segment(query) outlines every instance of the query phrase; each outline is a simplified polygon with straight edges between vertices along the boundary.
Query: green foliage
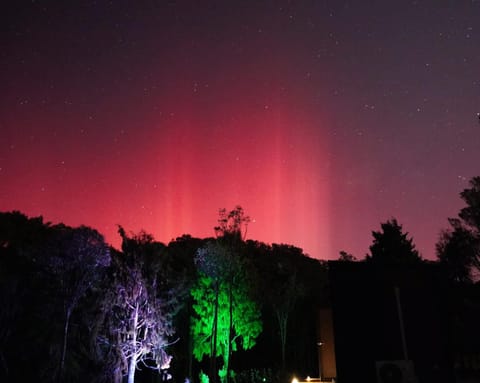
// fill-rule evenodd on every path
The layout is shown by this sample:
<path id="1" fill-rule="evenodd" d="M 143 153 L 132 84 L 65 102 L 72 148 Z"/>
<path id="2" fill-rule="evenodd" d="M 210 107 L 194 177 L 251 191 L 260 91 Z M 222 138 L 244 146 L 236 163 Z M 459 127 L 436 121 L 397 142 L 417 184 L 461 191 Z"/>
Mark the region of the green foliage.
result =
<path id="1" fill-rule="evenodd" d="M 245 284 L 237 284 L 232 290 L 232 323 L 234 335 L 233 339 L 229 340 L 230 328 L 230 287 L 227 282 L 223 281 L 218 284 L 218 308 L 217 331 L 217 356 L 225 356 L 228 351 L 229 343 L 231 342 L 232 351 L 236 351 L 239 347 L 245 351 L 255 346 L 255 341 L 262 330 L 262 325 L 260 313 L 258 306 L 249 296 L 249 290 Z M 192 328 L 194 343 L 193 351 L 195 358 L 200 362 L 205 355 L 210 355 L 215 306 L 215 281 L 201 272 L 197 282 L 193 287 L 191 293 L 194 300 L 193 308 L 195 315 L 192 319 Z"/>
<path id="2" fill-rule="evenodd" d="M 275 376 L 272 370 L 268 368 L 261 369 L 251 369 L 239 372 L 240 373 L 236 374 L 235 381 L 237 383 L 268 383 L 278 381 L 280 380 L 278 376 Z"/>
<path id="3" fill-rule="evenodd" d="M 239 338 L 233 341 L 234 350 L 236 350 L 236 341 L 238 341 L 242 349 L 247 350 L 251 348 L 255 345 L 256 339 L 262 331 L 262 325 L 260 311 L 258 305 L 253 300 L 249 299 L 249 290 L 245 284 L 240 284 L 234 291 L 234 299 L 233 322 L 235 333 Z"/>
<path id="4" fill-rule="evenodd" d="M 208 375 L 207 375 L 202 371 L 200 371 L 199 376 L 200 383 L 209 383 L 209 379 Z"/>
<path id="5" fill-rule="evenodd" d="M 193 354 L 198 361 L 202 360 L 204 356 L 214 357 L 221 356 L 223 360 L 223 367 L 219 374 L 223 381 L 227 377 L 229 369 L 229 362 L 231 353 L 240 349 L 247 350 L 255 345 L 255 341 L 262 330 L 262 324 L 258 305 L 251 297 L 251 290 L 246 265 L 232 248 L 215 241 L 198 250 L 195 261 L 198 271 L 198 278 L 191 290 L 191 295 L 193 299 L 193 313 L 191 324 L 193 339 Z"/>
<path id="6" fill-rule="evenodd" d="M 204 275 L 200 275 L 196 283 L 191 290 L 191 294 L 194 300 L 193 309 L 196 314 L 197 314 L 192 321 L 192 332 L 194 336 L 194 342 L 193 353 L 196 359 L 200 361 L 204 355 L 208 355 L 210 352 L 210 338 L 212 335 L 214 309 L 215 293 L 212 279 Z"/>
<path id="7" fill-rule="evenodd" d="M 277 316 L 289 319 L 287 358 L 290 368 L 303 368 L 308 353 L 315 349 L 315 337 L 306 329 L 315 327 L 312 302 L 318 302 L 326 272 L 319 269 L 321 263 L 304 255 L 301 249 L 285 245 L 269 245 L 255 241 L 244 242 L 238 232 L 244 234 L 247 221 L 238 208 L 233 217 L 228 217 L 220 236 L 214 240 L 182 236 L 166 246 L 156 241 L 147 232 L 128 236 L 121 227 L 122 252 L 107 247 L 98 233 L 87 228 L 72 228 L 43 222 L 42 217 L 30 218 L 18 212 L 0 214 L 0 381 L 39 381 L 91 382 L 122 381 L 122 376 L 130 368 L 134 379 L 135 360 L 142 370 L 142 377 L 148 378 L 147 367 L 164 368 L 169 363 L 172 348 L 176 348 L 172 365 L 175 382 L 196 375 L 197 368 L 205 368 L 205 364 L 192 366 L 194 337 L 196 357 L 204 363 L 216 352 L 207 374 L 201 378 L 202 383 L 216 383 L 220 378 L 238 383 L 285 382 L 284 377 L 270 374 L 278 369 L 279 350 Z M 241 353 L 233 358 L 238 368 L 258 366 L 273 367 L 269 374 L 261 370 L 246 370 L 234 376 L 229 364 L 233 352 Z M 218 335 L 213 348 L 213 317 L 217 317 Z M 63 380 L 58 376 L 62 354 L 65 358 Z M 255 302 L 263 302 L 261 322 L 259 307 Z M 66 318 L 66 310 L 72 311 L 70 319 Z M 169 338 L 174 328 L 178 336 Z M 247 353 L 241 352 L 256 346 Z"/>

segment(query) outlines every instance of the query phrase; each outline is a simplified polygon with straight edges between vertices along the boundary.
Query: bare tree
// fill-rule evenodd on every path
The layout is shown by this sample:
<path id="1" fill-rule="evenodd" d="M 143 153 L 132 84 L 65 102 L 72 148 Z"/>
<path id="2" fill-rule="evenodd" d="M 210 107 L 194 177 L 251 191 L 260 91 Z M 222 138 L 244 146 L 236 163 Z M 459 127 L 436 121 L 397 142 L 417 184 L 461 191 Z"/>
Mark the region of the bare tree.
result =
<path id="1" fill-rule="evenodd" d="M 122 249 L 124 253 L 119 253 L 112 259 L 113 265 L 113 273 L 112 288 L 109 294 L 111 305 L 106 320 L 107 336 L 101 340 L 109 344 L 117 358 L 115 369 L 121 371 L 112 371 L 118 380 L 123 375 L 127 375 L 127 383 L 134 383 L 136 369 L 140 365 L 160 371 L 169 368 L 171 358 L 165 350 L 169 343 L 168 338 L 174 334 L 172 320 L 177 304 L 176 292 L 172 289 L 165 291 L 162 287 L 161 250 L 163 245 L 153 242 L 152 237 L 144 234 L 131 238 L 127 237 L 124 231 L 120 228 L 120 233 L 123 239 Z"/>

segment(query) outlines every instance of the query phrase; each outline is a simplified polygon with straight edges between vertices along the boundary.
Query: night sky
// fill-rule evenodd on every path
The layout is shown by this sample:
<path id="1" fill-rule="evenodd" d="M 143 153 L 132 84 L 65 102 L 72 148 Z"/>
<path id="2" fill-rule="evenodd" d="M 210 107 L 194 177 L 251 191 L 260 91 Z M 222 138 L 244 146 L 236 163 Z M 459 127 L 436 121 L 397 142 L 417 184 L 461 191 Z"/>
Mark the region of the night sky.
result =
<path id="1" fill-rule="evenodd" d="M 107 241 L 118 247 L 117 223 L 134 232 L 144 229 L 164 243 L 185 233 L 201 237 L 212 236 L 219 209 L 241 205 L 252 219 L 247 238 L 302 247 L 311 257 L 335 259 L 341 249 L 363 257 L 372 241 L 371 231 L 380 229 L 380 223 L 395 217 L 412 236 L 423 257 L 432 259 L 440 230 L 448 226 L 447 217 L 455 216 L 462 205 L 459 195 L 473 176 L 480 175 L 480 126 L 477 115 L 480 109 L 480 1 L 215 1 L 33 1 L 29 3 L 13 0 L 2 3 L 0 43 L 0 211 L 19 210 L 30 216 L 43 215 L 48 222 L 93 226 L 106 236 Z"/>

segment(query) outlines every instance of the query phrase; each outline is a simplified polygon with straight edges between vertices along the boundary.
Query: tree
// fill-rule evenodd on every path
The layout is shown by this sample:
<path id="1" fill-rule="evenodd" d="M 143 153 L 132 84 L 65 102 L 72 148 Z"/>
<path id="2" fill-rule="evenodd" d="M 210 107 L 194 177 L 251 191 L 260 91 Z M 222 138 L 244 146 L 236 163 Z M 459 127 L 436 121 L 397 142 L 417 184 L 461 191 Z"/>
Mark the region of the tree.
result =
<path id="1" fill-rule="evenodd" d="M 343 250 L 339 252 L 339 256 L 338 261 L 349 262 L 353 262 L 357 261 L 357 258 L 353 255 Z"/>
<path id="2" fill-rule="evenodd" d="M 170 242 L 167 251 L 167 265 L 174 281 L 183 281 L 182 290 L 185 295 L 181 297 L 182 306 L 175 318 L 174 325 L 179 341 L 175 343 L 170 350 L 175 362 L 172 366 L 171 370 L 176 380 L 184 380 L 185 378 L 193 376 L 193 340 L 191 334 L 190 318 L 192 314 L 192 307 L 193 301 L 190 293 L 191 289 L 197 278 L 197 273 L 194 262 L 195 255 L 198 249 L 204 246 L 205 240 L 191 237 L 190 235 L 183 235 Z"/>
<path id="3" fill-rule="evenodd" d="M 403 229 L 394 217 L 393 219 L 381 224 L 381 232 L 372 231 L 372 235 L 374 239 L 370 249 L 371 254 L 366 257 L 366 261 L 386 264 L 414 264 L 422 261 L 420 256 L 413 243 L 413 239 L 408 237 L 408 233 L 403 233 Z"/>
<path id="4" fill-rule="evenodd" d="M 265 286 L 268 292 L 268 298 L 269 302 L 272 306 L 278 325 L 281 349 L 282 368 L 285 368 L 288 324 L 290 316 L 294 309 L 298 299 L 305 294 L 305 287 L 299 280 L 298 275 L 298 263 L 303 255 L 302 250 L 293 246 L 273 244 L 272 247 L 272 254 L 275 258 L 275 262 L 272 266 L 272 278 L 269 282 L 269 286 Z"/>
<path id="5" fill-rule="evenodd" d="M 316 347 L 315 336 L 317 308 L 324 305 L 328 302 L 327 279 L 327 263 L 308 257 L 301 248 L 285 244 L 276 244 L 268 245 L 254 241 L 247 241 L 248 255 L 252 255 L 251 260 L 259 276 L 258 281 L 258 297 L 262 304 L 262 310 L 265 332 L 259 341 L 259 351 L 256 357 L 264 365 L 270 365 L 283 374 L 293 367 L 298 372 L 310 373 L 316 365 L 316 360 L 310 356 L 316 355 Z"/>
<path id="6" fill-rule="evenodd" d="M 288 275 L 286 279 L 286 283 L 278 290 L 276 299 L 274 299 L 274 309 L 278 323 L 280 340 L 281 342 L 281 347 L 282 367 L 285 368 L 286 352 L 288 321 L 290 314 L 293 310 L 297 299 L 303 293 L 301 285 L 299 285 L 297 278 L 297 272 L 293 272 Z"/>
<path id="7" fill-rule="evenodd" d="M 30 356 L 29 350 L 20 350 L 19 344 L 23 342 L 23 331 L 19 330 L 19 324 L 25 316 L 25 309 L 29 306 L 25 303 L 27 296 L 35 294 L 33 278 L 29 274 L 33 264 L 32 259 L 33 250 L 39 246 L 49 229 L 49 224 L 44 224 L 42 217 L 30 218 L 17 211 L 11 212 L 0 212 L 0 337 L 0 380 L 10 381 L 15 379 L 15 362 L 19 359 L 19 355 Z"/>
<path id="8" fill-rule="evenodd" d="M 245 215 L 243 208 L 240 206 L 236 206 L 234 209 L 227 213 L 225 208 L 219 209 L 219 216 L 218 223 L 219 225 L 214 228 L 217 237 L 221 237 L 225 238 L 229 237 L 238 240 L 245 240 L 249 222 L 250 224 L 250 217 Z"/>
<path id="9" fill-rule="evenodd" d="M 154 242 L 150 235 L 143 233 L 131 238 L 127 236 L 124 230 L 120 227 L 119 232 L 122 238 L 122 252 L 112 258 L 113 265 L 112 288 L 108 295 L 111 305 L 106 320 L 107 336 L 101 340 L 113 348 L 113 353 L 118 359 L 114 364 L 116 370 L 112 372 L 118 381 L 120 375 L 127 375 L 128 383 L 134 383 L 137 364 L 142 363 L 147 367 L 161 371 L 169 368 L 171 358 L 165 350 L 169 343 L 168 338 L 172 336 L 174 332 L 172 324 L 173 317 L 178 307 L 177 295 L 174 288 L 164 289 L 161 257 L 164 245 Z"/>
<path id="10" fill-rule="evenodd" d="M 194 300 L 193 309 L 195 315 L 192 317 L 193 351 L 195 358 L 200 362 L 204 356 L 210 356 L 210 379 L 216 382 L 216 357 L 221 356 L 223 361 L 222 369 L 218 372 L 223 381 L 228 381 L 231 354 L 239 348 L 247 350 L 254 346 L 256 339 L 262 330 L 262 326 L 259 309 L 255 301 L 251 300 L 251 293 L 246 266 L 232 249 L 217 241 L 209 243 L 197 251 L 195 260 L 199 276 L 197 282 L 192 289 L 191 293 Z"/>
<path id="11" fill-rule="evenodd" d="M 476 245 L 475 238 L 470 231 L 465 228 L 457 219 L 449 220 L 452 227 L 450 230 L 446 230 L 441 233 L 439 241 L 436 245 L 436 251 L 439 261 L 446 266 L 446 270 L 450 280 L 461 283 L 471 283 L 473 279 L 472 271 L 478 267 L 477 256 L 475 252 Z"/>
<path id="12" fill-rule="evenodd" d="M 73 313 L 80 301 L 91 287 L 100 279 L 101 275 L 110 262 L 110 255 L 109 250 L 102 237 L 97 231 L 84 226 L 73 229 L 63 225 L 58 225 L 54 228 L 54 234 L 48 245 L 49 256 L 43 259 L 45 270 L 51 274 L 55 283 L 55 294 L 59 297 L 63 311 L 63 328 L 62 343 L 59 366 L 57 377 L 58 381 L 63 381 L 70 322 Z"/>
<path id="13" fill-rule="evenodd" d="M 467 206 L 461 209 L 459 216 L 465 225 L 470 228 L 478 234 L 480 231 L 480 176 L 472 178 L 469 183 L 470 187 L 462 191 L 460 195 L 463 200 Z"/>
<path id="14" fill-rule="evenodd" d="M 476 176 L 469 181 L 469 188 L 463 190 L 460 194 L 461 199 L 465 202 L 466 206 L 461 209 L 457 218 L 449 218 L 450 228 L 441 233 L 439 241 L 436 246 L 436 250 L 437 256 L 441 263 L 445 265 L 450 275 L 451 279 L 457 282 L 461 282 L 470 283 L 474 278 L 474 274 L 480 270 L 480 177 Z"/>
<path id="15" fill-rule="evenodd" d="M 109 250 L 100 234 L 94 230 L 86 227 L 72 228 L 62 224 L 56 225 L 45 223 L 41 217 L 29 218 L 18 212 L 0 213 L 0 300 L 2 309 L 0 311 L 0 357 L 2 361 L 0 371 L 0 381 L 27 381 L 35 378 L 45 382 L 62 381 L 73 381 L 74 375 L 77 379 L 80 371 L 90 370 L 91 365 L 83 364 L 91 359 L 88 351 L 92 322 L 84 313 L 88 301 L 88 309 L 93 311 L 97 308 L 98 287 L 109 262 Z M 87 357 L 79 358 L 82 353 Z"/>

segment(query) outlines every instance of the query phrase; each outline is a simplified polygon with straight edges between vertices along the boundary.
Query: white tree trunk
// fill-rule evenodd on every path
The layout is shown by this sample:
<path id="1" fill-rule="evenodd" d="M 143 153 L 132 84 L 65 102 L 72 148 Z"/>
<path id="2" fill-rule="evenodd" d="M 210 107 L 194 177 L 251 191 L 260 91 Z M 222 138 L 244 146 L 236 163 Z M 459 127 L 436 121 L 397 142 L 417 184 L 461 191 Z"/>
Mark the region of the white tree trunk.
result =
<path id="1" fill-rule="evenodd" d="M 67 344 L 69 327 L 69 323 L 71 315 L 71 309 L 67 309 L 66 314 L 64 326 L 63 337 L 63 342 L 61 356 L 59 372 L 58 379 L 59 382 L 62 382 L 63 378 L 64 368 L 67 349 Z"/>
<path id="2" fill-rule="evenodd" d="M 135 355 L 133 356 L 132 356 L 129 363 L 128 378 L 128 383 L 134 383 L 135 372 L 136 366 L 136 355 Z"/>
<path id="3" fill-rule="evenodd" d="M 133 350 L 132 355 L 129 362 L 128 373 L 128 383 L 134 383 L 135 372 L 136 368 L 137 360 L 137 348 L 136 344 L 137 340 L 138 313 L 139 308 L 138 307 L 138 302 L 135 307 L 132 329 L 133 334 L 132 335 L 132 342 Z"/>

